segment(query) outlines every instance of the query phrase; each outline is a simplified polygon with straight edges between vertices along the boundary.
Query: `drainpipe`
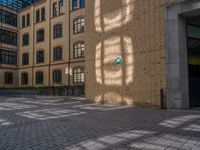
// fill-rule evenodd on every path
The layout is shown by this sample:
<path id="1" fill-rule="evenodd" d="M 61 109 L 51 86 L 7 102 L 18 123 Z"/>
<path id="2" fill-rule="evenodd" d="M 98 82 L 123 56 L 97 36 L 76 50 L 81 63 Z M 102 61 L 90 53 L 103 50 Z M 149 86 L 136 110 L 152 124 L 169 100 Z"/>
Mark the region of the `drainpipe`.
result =
<path id="1" fill-rule="evenodd" d="M 71 13 L 71 2 L 70 4 L 71 0 L 69 0 L 69 22 L 68 20 L 69 24 L 69 29 L 68 27 L 69 31 L 69 56 L 68 61 L 69 59 L 68 64 L 68 86 L 70 86 L 71 85 L 70 80 L 70 70 L 71 56 L 71 15 L 70 17 Z"/>

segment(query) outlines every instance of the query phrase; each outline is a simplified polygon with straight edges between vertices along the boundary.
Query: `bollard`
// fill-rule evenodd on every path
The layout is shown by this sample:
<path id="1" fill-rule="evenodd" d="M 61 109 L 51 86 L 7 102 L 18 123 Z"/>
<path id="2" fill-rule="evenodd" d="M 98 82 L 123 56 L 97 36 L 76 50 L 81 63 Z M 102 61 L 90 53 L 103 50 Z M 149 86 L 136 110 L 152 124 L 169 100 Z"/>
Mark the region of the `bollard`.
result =
<path id="1" fill-rule="evenodd" d="M 164 95 L 164 89 L 160 89 L 160 107 L 161 109 L 165 109 Z"/>

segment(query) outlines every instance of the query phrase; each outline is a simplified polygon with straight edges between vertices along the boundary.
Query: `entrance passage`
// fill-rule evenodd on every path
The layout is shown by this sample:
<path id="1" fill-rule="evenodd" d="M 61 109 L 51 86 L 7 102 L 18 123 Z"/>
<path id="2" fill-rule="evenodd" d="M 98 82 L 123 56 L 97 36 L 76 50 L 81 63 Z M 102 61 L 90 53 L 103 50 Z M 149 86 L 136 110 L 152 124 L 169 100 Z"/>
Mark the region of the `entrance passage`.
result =
<path id="1" fill-rule="evenodd" d="M 197 17 L 187 20 L 187 41 L 188 49 L 188 62 L 189 80 L 189 93 L 190 103 L 190 107 L 200 107 L 200 16 L 198 17 Z"/>

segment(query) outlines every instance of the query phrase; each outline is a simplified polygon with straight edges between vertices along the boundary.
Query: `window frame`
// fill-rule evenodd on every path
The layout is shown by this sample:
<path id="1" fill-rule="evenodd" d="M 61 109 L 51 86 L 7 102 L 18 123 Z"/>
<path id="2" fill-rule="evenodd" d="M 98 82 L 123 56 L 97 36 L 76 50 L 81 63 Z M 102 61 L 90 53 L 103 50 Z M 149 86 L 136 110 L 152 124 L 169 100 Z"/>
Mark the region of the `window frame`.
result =
<path id="1" fill-rule="evenodd" d="M 46 10 L 44 6 L 43 8 L 41 8 L 40 12 L 41 14 L 40 17 L 41 15 L 40 20 L 40 21 L 44 21 L 46 18 Z"/>
<path id="2" fill-rule="evenodd" d="M 63 58 L 63 47 L 59 46 L 58 47 L 54 47 L 53 52 L 53 60 L 56 61 L 61 61 Z M 61 57 L 58 57 L 59 56 Z"/>
<path id="3" fill-rule="evenodd" d="M 28 85 L 28 80 L 29 82 L 28 77 L 29 79 L 28 74 L 27 72 L 26 72 L 22 72 L 21 75 L 21 85 Z M 27 76 L 24 76 L 25 75 Z M 25 77 L 27 78 L 24 78 Z"/>
<path id="4" fill-rule="evenodd" d="M 52 5 L 52 17 L 54 17 L 58 16 L 57 5 L 57 3 L 55 1 Z"/>
<path id="5" fill-rule="evenodd" d="M 0 64 L 13 65 L 17 65 L 17 52 L 10 51 L 6 50 L 0 49 Z"/>
<path id="6" fill-rule="evenodd" d="M 4 84 L 8 85 L 12 85 L 13 83 L 13 79 L 14 75 L 13 77 L 13 72 L 5 72 L 4 75 Z M 7 75 L 8 75 L 8 76 L 7 77 Z M 10 76 L 9 77 L 9 75 L 10 75 Z M 11 80 L 10 81 L 10 79 L 11 79 Z"/>
<path id="7" fill-rule="evenodd" d="M 36 56 L 36 63 L 38 64 L 46 62 L 45 61 L 45 54 L 44 50 L 39 50 L 41 51 L 37 51 Z"/>
<path id="8" fill-rule="evenodd" d="M 85 82 L 85 70 L 83 66 L 81 66 L 73 68 L 73 83 L 76 84 L 84 84 Z M 80 72 L 75 72 L 78 71 Z"/>
<path id="9" fill-rule="evenodd" d="M 55 39 L 64 37 L 63 36 L 63 24 L 59 23 L 61 24 L 57 24 L 53 26 L 53 38 Z"/>
<path id="10" fill-rule="evenodd" d="M 62 70 L 60 69 L 55 69 L 57 70 L 53 70 L 53 76 L 52 74 L 53 79 L 52 80 L 53 84 L 62 84 Z"/>
<path id="11" fill-rule="evenodd" d="M 29 65 L 29 53 L 23 53 L 22 56 L 22 64 L 23 66 L 28 65 Z"/>
<path id="12" fill-rule="evenodd" d="M 37 71 L 35 74 L 35 80 L 36 78 L 35 83 L 37 85 L 43 85 L 44 83 L 44 73 L 41 71 Z M 40 80 L 40 78 L 41 78 L 41 79 Z"/>
<path id="13" fill-rule="evenodd" d="M 85 18 L 83 17 L 80 17 L 76 18 L 73 22 L 73 34 L 83 33 L 85 30 Z"/>
<path id="14" fill-rule="evenodd" d="M 83 41 L 79 41 L 81 42 L 77 42 L 73 44 L 73 57 L 74 59 L 85 58 L 85 42 Z"/>
<path id="15" fill-rule="evenodd" d="M 27 33 L 23 34 L 22 41 L 22 46 L 28 46 L 29 44 L 29 35 L 30 34 Z"/>
<path id="16" fill-rule="evenodd" d="M 37 37 L 36 38 L 38 39 L 36 39 L 37 43 L 44 42 L 45 40 L 45 29 L 38 29 L 37 31 L 37 35 L 36 33 Z"/>

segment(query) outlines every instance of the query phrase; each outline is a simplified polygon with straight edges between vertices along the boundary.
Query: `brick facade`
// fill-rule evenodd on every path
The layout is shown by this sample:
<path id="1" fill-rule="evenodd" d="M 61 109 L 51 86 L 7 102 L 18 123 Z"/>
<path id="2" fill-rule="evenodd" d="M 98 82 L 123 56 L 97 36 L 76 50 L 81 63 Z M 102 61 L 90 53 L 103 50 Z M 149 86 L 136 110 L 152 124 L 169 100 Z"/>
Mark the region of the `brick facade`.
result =
<path id="1" fill-rule="evenodd" d="M 166 57 L 165 22 L 165 14 L 166 6 L 175 0 L 155 0 L 151 1 L 147 0 L 94 0 L 86 4 L 86 50 L 87 48 L 86 57 L 86 98 L 89 100 L 102 101 L 106 101 L 119 104 L 121 103 L 160 106 L 160 89 L 164 89 L 166 93 Z M 122 64 L 115 64 L 115 60 L 117 56 L 122 56 L 123 60 Z"/>

